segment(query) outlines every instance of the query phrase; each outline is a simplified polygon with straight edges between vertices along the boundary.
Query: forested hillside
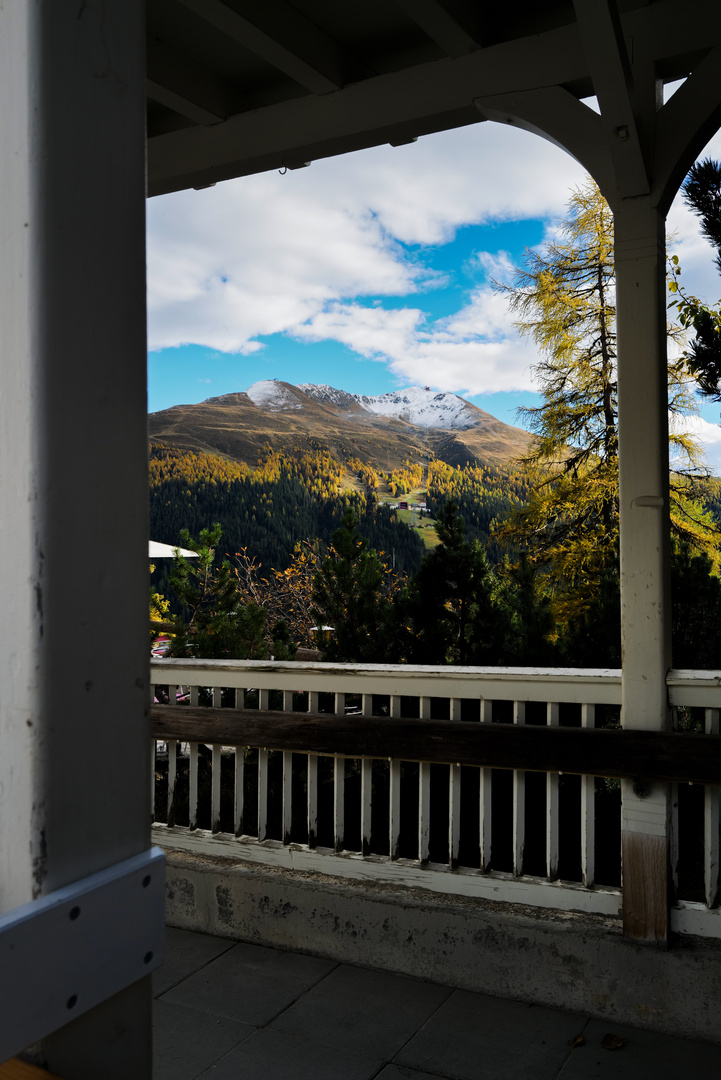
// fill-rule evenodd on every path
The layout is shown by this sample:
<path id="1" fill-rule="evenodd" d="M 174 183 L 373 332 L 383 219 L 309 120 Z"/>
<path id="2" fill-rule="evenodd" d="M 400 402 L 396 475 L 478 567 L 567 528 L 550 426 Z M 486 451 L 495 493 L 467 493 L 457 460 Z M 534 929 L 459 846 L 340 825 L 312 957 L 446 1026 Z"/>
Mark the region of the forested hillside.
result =
<path id="1" fill-rule="evenodd" d="M 427 504 L 432 516 L 436 518 L 447 502 L 453 500 L 464 523 L 467 537 L 481 542 L 490 560 L 495 563 L 503 554 L 494 535 L 495 528 L 508 518 L 514 509 L 527 501 L 529 478 L 527 473 L 519 470 L 508 471 L 491 466 L 467 465 L 463 467 L 453 467 L 442 461 L 432 460 L 428 464 L 427 491 Z"/>
<path id="2" fill-rule="evenodd" d="M 351 507 L 359 521 L 360 533 L 375 550 L 384 552 L 400 572 L 415 573 L 420 565 L 424 548 L 418 534 L 400 521 L 389 507 L 378 504 L 372 495 L 341 490 L 340 480 L 344 470 L 340 462 L 323 450 L 305 451 L 291 457 L 268 449 L 262 456 L 258 469 L 252 473 L 248 467 L 213 455 L 194 453 L 153 444 L 150 453 L 150 537 L 159 542 L 178 545 L 181 529 L 186 528 L 194 536 L 218 521 L 222 527 L 221 554 L 235 554 L 243 549 L 266 568 L 284 569 L 288 567 L 295 542 L 318 538 L 327 542 L 341 523 L 347 509 Z M 156 586 L 162 594 L 169 569 L 159 564 L 156 571 Z"/>

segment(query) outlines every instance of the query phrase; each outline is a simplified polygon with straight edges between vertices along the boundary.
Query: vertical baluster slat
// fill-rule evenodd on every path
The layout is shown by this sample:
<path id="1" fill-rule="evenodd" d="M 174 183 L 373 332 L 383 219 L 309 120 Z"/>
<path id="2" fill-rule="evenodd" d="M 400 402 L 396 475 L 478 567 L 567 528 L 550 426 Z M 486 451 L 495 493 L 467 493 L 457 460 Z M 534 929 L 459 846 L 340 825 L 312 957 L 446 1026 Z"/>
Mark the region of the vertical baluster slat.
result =
<path id="1" fill-rule="evenodd" d="M 267 748 L 259 748 L 258 755 L 258 840 L 264 842 L 267 838 L 268 796 L 268 765 L 269 753 Z M 259 689 L 258 708 L 264 711 L 269 709 L 270 689 Z"/>
<path id="2" fill-rule="evenodd" d="M 268 750 L 265 748 L 259 748 L 258 753 L 258 781 L 257 785 L 258 795 L 258 841 L 265 841 L 267 837 L 268 786 Z"/>
<path id="3" fill-rule="evenodd" d="M 318 756 L 314 754 L 308 754 L 307 759 L 307 812 L 308 846 L 313 850 L 317 845 L 318 813 L 317 805 L 318 797 Z M 318 713 L 319 705 L 319 697 L 318 692 L 310 691 L 308 695 L 308 713 Z"/>
<path id="4" fill-rule="evenodd" d="M 168 739 L 167 743 L 168 757 L 168 769 L 167 814 L 166 818 L 168 827 L 173 827 L 175 823 L 175 806 L 177 774 L 177 749 L 178 743 L 176 739 Z"/>
<path id="5" fill-rule="evenodd" d="M 461 767 L 457 764 L 450 764 L 449 769 L 449 835 L 448 839 L 449 849 L 449 865 L 450 869 L 456 869 L 459 864 L 460 829 L 461 809 Z"/>
<path id="6" fill-rule="evenodd" d="M 522 876 L 524 867 L 525 831 L 525 772 L 521 770 L 514 770 L 513 775 L 513 871 L 515 876 Z M 520 725 L 525 723 L 525 702 L 513 701 L 513 723 Z"/>
<path id="7" fill-rule="evenodd" d="M 668 845 L 669 879 L 669 903 L 675 903 L 678 898 L 679 890 L 679 783 L 671 782 L 670 787 L 669 814 Z M 671 730 L 678 730 L 678 706 L 671 706 Z"/>
<path id="8" fill-rule="evenodd" d="M 234 764 L 234 831 L 236 836 L 241 836 L 244 832 L 244 787 L 245 765 L 245 747 L 235 747 Z"/>
<path id="9" fill-rule="evenodd" d="M 244 834 L 244 789 L 245 767 L 245 747 L 235 747 L 234 756 L 234 832 L 237 837 Z M 235 692 L 235 708 L 241 710 L 244 706 L 244 690 L 239 688 Z"/>
<path id="10" fill-rule="evenodd" d="M 392 860 L 396 860 L 399 856 L 400 818 L 401 761 L 395 759 L 389 759 L 389 855 Z"/>
<path id="11" fill-rule="evenodd" d="M 337 853 L 344 849 L 344 840 L 345 824 L 344 820 L 345 798 L 345 758 L 341 756 L 335 756 L 333 766 L 334 770 L 333 799 L 334 825 L 334 849 Z"/>
<path id="12" fill-rule="evenodd" d="M 370 855 L 371 851 L 372 784 L 373 761 L 369 758 L 362 758 L 361 763 L 361 851 L 364 856 Z M 363 693 L 362 698 L 362 717 L 372 717 L 372 695 Z"/>
<path id="13" fill-rule="evenodd" d="M 282 835 L 284 844 L 289 844 L 291 837 L 292 813 L 292 768 L 293 756 L 292 751 L 283 751 L 282 764 Z M 283 690 L 283 711 L 293 711 L 293 691 Z"/>
<path id="14" fill-rule="evenodd" d="M 156 738 L 151 738 L 150 742 L 151 758 L 150 783 L 150 795 L 151 817 L 151 822 L 156 820 L 156 764 L 157 742 Z"/>
<path id="15" fill-rule="evenodd" d="M 197 828 L 198 803 L 198 778 L 199 756 L 197 743 L 191 742 L 189 746 L 189 827 L 192 831 Z M 190 707 L 198 708 L 199 703 L 199 688 L 196 684 L 189 687 L 190 697 Z"/>
<path id="16" fill-rule="evenodd" d="M 189 827 L 192 831 L 197 828 L 198 799 L 198 764 L 199 760 L 198 745 L 197 741 L 189 743 Z"/>
<path id="17" fill-rule="evenodd" d="M 391 859 L 397 859 L 399 855 L 401 766 L 400 760 L 389 759 L 389 850 Z M 389 714 L 391 718 L 401 718 L 401 696 L 391 694 L 389 701 Z"/>
<path id="18" fill-rule="evenodd" d="M 581 859 L 582 881 L 584 885 L 589 888 L 593 886 L 595 879 L 595 777 L 583 775 L 581 779 Z M 581 723 L 583 728 L 593 728 L 595 724 L 595 704 L 583 704 L 581 710 Z"/>
<path id="19" fill-rule="evenodd" d="M 431 767 L 429 762 L 419 762 L 419 769 L 418 831 L 418 857 L 422 865 L 429 860 L 430 812 L 430 783 Z"/>
<path id="20" fill-rule="evenodd" d="M 211 797 L 212 801 L 211 822 L 211 830 L 214 834 L 220 832 L 220 812 L 221 790 L 221 771 L 222 749 L 220 744 L 212 743 L 212 750 L 211 775 Z"/>
<path id="21" fill-rule="evenodd" d="M 460 842 L 460 811 L 461 771 L 460 766 L 452 764 L 449 767 L 449 780 L 448 847 L 449 851 L 448 855 L 449 867 L 453 869 L 457 868 Z M 451 698 L 449 702 L 449 720 L 454 721 L 461 721 L 462 700 L 458 698 Z M 428 702 L 427 711 L 420 714 L 431 718 L 430 705 L 430 699 L 422 699 L 423 702 Z"/>
<path id="22" fill-rule="evenodd" d="M 211 778 L 211 831 L 217 834 L 220 830 L 221 774 L 222 746 L 213 742 L 212 747 Z M 212 708 L 221 708 L 222 691 L 220 687 L 212 687 Z"/>
<path id="23" fill-rule="evenodd" d="M 480 772 L 479 805 L 479 828 L 480 870 L 485 873 L 490 870 L 492 863 L 491 841 L 492 837 L 492 769 L 481 767 Z M 482 698 L 480 702 L 480 722 L 490 724 L 492 720 L 492 700 Z"/>
<path id="24" fill-rule="evenodd" d="M 717 907 L 719 900 L 719 787 L 708 785 L 705 790 L 704 821 L 705 835 L 705 894 L 707 907 Z M 705 734 L 720 736 L 719 721 L 720 710 L 710 708 L 705 710 Z"/>
<path id="25" fill-rule="evenodd" d="M 418 835 L 418 858 L 422 864 L 427 862 L 429 858 L 430 817 L 430 777 L 431 771 L 430 764 L 426 762 L 419 762 L 419 769 Z M 419 713 L 420 719 L 430 719 L 430 698 L 422 696 L 419 700 Z"/>
<path id="26" fill-rule="evenodd" d="M 559 778 L 558 773 L 546 773 L 546 874 L 549 881 L 557 880 L 558 874 L 559 843 L 558 826 L 558 786 Z M 546 724 L 550 727 L 557 727 L 559 723 L 559 703 L 548 702 L 547 707 Z"/>
<path id="27" fill-rule="evenodd" d="M 334 850 L 339 853 L 344 847 L 345 823 L 344 819 L 345 801 L 345 757 L 335 755 L 333 764 L 334 776 L 333 804 L 334 810 Z M 345 693 L 335 693 L 335 714 L 345 716 Z"/>
<path id="28" fill-rule="evenodd" d="M 675 902 L 678 897 L 679 883 L 679 783 L 670 783 L 669 839 L 669 852 L 670 902 Z"/>

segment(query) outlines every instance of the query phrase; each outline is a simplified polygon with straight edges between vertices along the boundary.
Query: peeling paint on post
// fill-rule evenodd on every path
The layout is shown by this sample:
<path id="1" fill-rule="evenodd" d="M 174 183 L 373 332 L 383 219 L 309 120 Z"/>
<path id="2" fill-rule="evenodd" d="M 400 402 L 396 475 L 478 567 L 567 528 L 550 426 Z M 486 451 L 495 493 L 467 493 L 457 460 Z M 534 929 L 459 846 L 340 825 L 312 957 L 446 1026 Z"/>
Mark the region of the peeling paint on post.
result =
<path id="1" fill-rule="evenodd" d="M 614 205 L 618 346 L 619 476 L 621 603 L 623 652 L 622 717 L 623 727 L 659 732 L 668 731 L 670 717 L 665 676 L 671 665 L 669 476 L 665 284 L 665 217 L 651 198 L 621 199 Z M 655 784 L 651 790 L 634 789 L 633 781 L 622 781 L 622 878 L 624 902 L 624 933 L 635 939 L 665 946 L 668 927 L 668 861 L 670 796 L 668 784 Z"/>

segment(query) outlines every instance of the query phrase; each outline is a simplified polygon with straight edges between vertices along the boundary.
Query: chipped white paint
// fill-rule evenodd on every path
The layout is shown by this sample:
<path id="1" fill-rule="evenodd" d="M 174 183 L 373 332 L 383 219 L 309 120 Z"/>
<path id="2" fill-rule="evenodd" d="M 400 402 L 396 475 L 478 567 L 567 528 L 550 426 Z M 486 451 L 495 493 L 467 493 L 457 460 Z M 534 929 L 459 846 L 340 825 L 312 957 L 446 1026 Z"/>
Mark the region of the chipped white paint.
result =
<path id="1" fill-rule="evenodd" d="M 304 845 L 284 845 L 276 841 L 259 842 L 253 838 L 198 831 L 191 835 L 185 828 L 168 829 L 160 824 L 153 827 L 153 842 L 168 850 L 192 851 L 202 855 L 228 857 L 259 864 L 330 874 L 342 878 L 383 882 L 426 889 L 435 892 L 559 910 L 592 913 L 613 917 L 619 915 L 621 892 L 613 889 L 588 890 L 579 885 L 529 877 L 515 877 L 499 873 L 486 874 L 466 868 L 450 871 L 447 865 L 431 863 L 422 868 L 416 860 L 392 859 L 382 856 L 364 857 L 357 853 L 334 853 L 332 849 L 311 850 Z"/>

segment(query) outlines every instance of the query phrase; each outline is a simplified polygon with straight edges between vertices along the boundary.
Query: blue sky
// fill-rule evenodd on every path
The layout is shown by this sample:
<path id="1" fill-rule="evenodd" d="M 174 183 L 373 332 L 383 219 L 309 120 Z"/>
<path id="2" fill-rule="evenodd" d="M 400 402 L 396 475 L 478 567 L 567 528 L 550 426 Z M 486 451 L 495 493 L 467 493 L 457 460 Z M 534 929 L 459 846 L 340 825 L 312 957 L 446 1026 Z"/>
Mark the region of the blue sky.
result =
<path id="1" fill-rule="evenodd" d="M 491 279 L 510 280 L 526 249 L 541 244 L 562 218 L 570 191 L 585 180 L 582 168 L 556 147 L 523 131 L 489 123 L 427 137 L 407 147 L 384 147 L 311 164 L 309 168 L 281 175 L 275 172 L 154 199 L 148 203 L 149 411 L 243 390 L 260 379 L 330 384 L 353 393 L 377 394 L 415 384 L 459 393 L 508 423 L 518 423 L 516 408 L 539 403 L 533 380 L 534 349 L 516 334 L 503 296 L 494 291 Z M 689 290 L 715 301 L 721 289 L 708 245 L 699 237 L 696 220 L 678 199 L 668 219 Z M 717 406 L 707 406 L 693 423 L 715 471 L 721 472 L 721 434 Z M 721 157 L 721 141 L 717 136 L 709 151 Z"/>

